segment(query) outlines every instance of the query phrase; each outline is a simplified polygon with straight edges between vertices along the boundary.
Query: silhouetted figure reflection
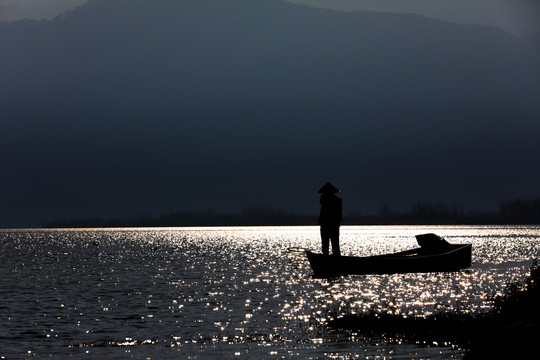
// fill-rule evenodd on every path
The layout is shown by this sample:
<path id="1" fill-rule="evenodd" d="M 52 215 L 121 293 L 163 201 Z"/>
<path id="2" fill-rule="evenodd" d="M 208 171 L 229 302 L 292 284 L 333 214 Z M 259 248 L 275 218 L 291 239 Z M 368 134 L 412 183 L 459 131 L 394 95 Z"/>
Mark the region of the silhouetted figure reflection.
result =
<path id="1" fill-rule="evenodd" d="M 320 230 L 322 243 L 322 251 L 324 255 L 329 255 L 329 243 L 331 240 L 332 246 L 332 251 L 333 255 L 340 256 L 339 239 L 339 229 L 342 218 L 342 199 L 335 194 L 340 191 L 334 186 L 328 182 L 317 192 L 321 193 L 320 203 L 321 207 L 319 219 Z"/>

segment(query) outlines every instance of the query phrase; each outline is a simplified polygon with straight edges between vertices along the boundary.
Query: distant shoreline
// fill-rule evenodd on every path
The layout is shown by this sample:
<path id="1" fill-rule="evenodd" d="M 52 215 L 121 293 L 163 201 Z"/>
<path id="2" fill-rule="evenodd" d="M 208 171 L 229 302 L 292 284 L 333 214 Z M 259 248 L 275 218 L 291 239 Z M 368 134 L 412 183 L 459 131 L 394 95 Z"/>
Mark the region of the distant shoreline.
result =
<path id="1" fill-rule="evenodd" d="M 101 217 L 66 219 L 58 219 L 41 223 L 43 228 L 90 228 L 135 227 L 199 227 L 222 226 L 314 226 L 318 225 L 318 215 L 300 215 L 284 211 L 266 210 L 262 211 L 222 214 L 210 212 L 202 213 L 173 213 L 158 217 L 102 218 Z M 491 212 L 487 213 L 474 212 L 464 213 L 453 212 L 447 213 L 428 212 L 419 214 L 409 213 L 394 213 L 375 215 L 347 215 L 343 217 L 342 225 L 536 225 L 540 224 L 540 218 L 534 214 L 518 216 Z"/>

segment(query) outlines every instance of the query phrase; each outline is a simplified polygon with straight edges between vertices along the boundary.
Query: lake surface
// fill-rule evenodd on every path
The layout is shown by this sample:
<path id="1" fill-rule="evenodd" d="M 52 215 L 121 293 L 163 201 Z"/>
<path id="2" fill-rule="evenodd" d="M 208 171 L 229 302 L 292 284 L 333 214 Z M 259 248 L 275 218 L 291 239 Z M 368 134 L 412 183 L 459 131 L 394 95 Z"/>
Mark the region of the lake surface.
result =
<path id="1" fill-rule="evenodd" d="M 433 232 L 454 243 L 469 242 L 473 244 L 472 268 L 458 272 L 418 274 L 348 276 L 332 280 L 314 279 L 302 249 L 320 250 L 318 227 L 188 228 L 133 229 L 19 230 L 0 230 L 0 295 L 0 359 L 50 358 L 125 359 L 177 359 L 352 359 L 436 359 L 461 358 L 464 352 L 457 347 L 428 344 L 407 344 L 394 339 L 364 338 L 358 334 L 329 332 L 324 325 L 328 318 L 340 312 L 382 311 L 419 316 L 446 309 L 465 311 L 489 309 L 489 295 L 503 292 L 508 282 L 524 279 L 534 258 L 540 254 L 540 226 L 348 226 L 342 227 L 341 246 L 343 255 L 366 256 L 394 252 L 416 247 L 415 234 Z"/>

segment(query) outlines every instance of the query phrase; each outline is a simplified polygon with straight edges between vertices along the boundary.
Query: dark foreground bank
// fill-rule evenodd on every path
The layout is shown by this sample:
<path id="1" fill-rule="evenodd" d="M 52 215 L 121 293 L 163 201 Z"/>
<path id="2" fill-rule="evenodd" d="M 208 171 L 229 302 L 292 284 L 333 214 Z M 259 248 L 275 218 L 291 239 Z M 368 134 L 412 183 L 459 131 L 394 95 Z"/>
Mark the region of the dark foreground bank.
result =
<path id="1" fill-rule="evenodd" d="M 503 296 L 493 297 L 493 307 L 490 312 L 473 314 L 461 313 L 439 313 L 423 318 L 405 318 L 400 315 L 376 314 L 354 315 L 346 314 L 330 321 L 329 326 L 338 331 L 355 331 L 367 336 L 379 336 L 428 345 L 458 346 L 467 350 L 465 360 L 488 359 L 521 358 L 538 352 L 537 340 L 540 334 L 540 309 L 539 305 L 540 293 L 540 267 L 535 259 L 528 278 L 522 282 L 510 284 Z"/>

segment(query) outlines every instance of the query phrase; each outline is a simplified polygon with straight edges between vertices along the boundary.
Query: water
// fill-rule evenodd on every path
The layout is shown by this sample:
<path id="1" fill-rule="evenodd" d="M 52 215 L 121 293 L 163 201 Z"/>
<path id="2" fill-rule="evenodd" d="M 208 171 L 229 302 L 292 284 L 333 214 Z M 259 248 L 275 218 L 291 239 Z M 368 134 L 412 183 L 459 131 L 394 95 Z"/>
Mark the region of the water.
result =
<path id="1" fill-rule="evenodd" d="M 540 254 L 540 227 L 403 227 L 342 227 L 342 254 L 365 256 L 399 251 L 417 246 L 413 235 L 429 232 L 437 233 L 451 242 L 471 242 L 473 246 L 472 268 L 454 273 L 348 276 L 332 280 L 312 279 L 309 265 L 299 249 L 320 249 L 318 227 L 204 228 L 44 230 L 0 230 L 0 295 L 0 359 L 53 358 L 161 359 L 166 358 L 204 359 L 322 359 L 370 358 L 375 359 L 436 359 L 461 358 L 464 351 L 453 345 L 405 344 L 395 339 L 365 338 L 359 335 L 329 332 L 324 326 L 325 320 L 339 312 L 379 311 L 421 316 L 443 309 L 470 311 L 489 309 L 488 295 L 503 291 L 508 282 L 524 279 L 533 259 Z"/>

